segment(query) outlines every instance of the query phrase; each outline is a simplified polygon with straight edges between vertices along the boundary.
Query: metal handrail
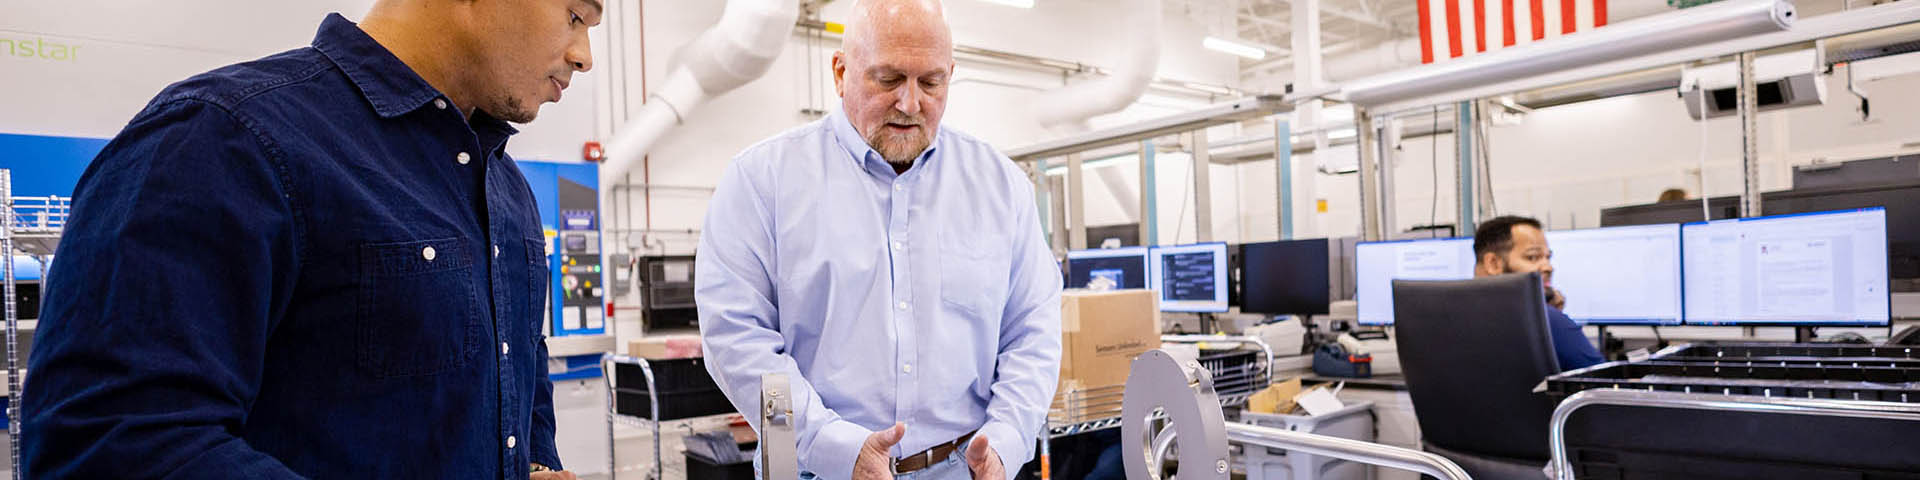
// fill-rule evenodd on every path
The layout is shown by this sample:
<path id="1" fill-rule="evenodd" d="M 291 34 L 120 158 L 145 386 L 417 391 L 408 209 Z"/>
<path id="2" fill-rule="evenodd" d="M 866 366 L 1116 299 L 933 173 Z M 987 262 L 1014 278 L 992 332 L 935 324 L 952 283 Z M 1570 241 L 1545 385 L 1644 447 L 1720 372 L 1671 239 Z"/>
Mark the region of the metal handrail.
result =
<path id="1" fill-rule="evenodd" d="M 1438 478 L 1454 480 L 1470 480 L 1471 476 L 1454 462 L 1435 454 L 1399 447 L 1363 441 L 1239 423 L 1227 423 L 1226 430 L 1229 440 L 1238 443 L 1286 450 L 1417 472 Z"/>
<path id="2" fill-rule="evenodd" d="M 601 356 L 602 375 L 606 386 L 606 403 L 608 446 L 608 474 L 612 476 L 618 473 L 615 454 L 614 419 L 621 416 L 615 407 L 615 402 L 617 383 L 613 365 L 618 364 L 636 365 L 641 368 L 647 387 L 651 417 L 647 419 L 652 431 L 652 439 L 655 451 L 653 480 L 660 480 L 664 478 L 664 461 L 661 443 L 659 401 L 655 378 L 647 359 L 616 354 L 609 352 Z"/>
<path id="3" fill-rule="evenodd" d="M 1556 478 L 1563 480 L 1575 479 L 1573 469 L 1568 459 L 1565 437 L 1565 425 L 1574 412 L 1588 406 L 1603 405 L 1765 413 L 1920 421 L 1920 405 L 1888 402 L 1709 394 L 1613 389 L 1594 389 L 1578 392 L 1562 401 L 1554 411 L 1550 431 L 1552 466 Z"/>
<path id="4" fill-rule="evenodd" d="M 54 196 L 13 196 L 5 197 L 14 210 L 12 218 L 8 225 L 12 229 L 26 231 L 56 231 L 63 228 L 71 212 L 71 198 Z"/>

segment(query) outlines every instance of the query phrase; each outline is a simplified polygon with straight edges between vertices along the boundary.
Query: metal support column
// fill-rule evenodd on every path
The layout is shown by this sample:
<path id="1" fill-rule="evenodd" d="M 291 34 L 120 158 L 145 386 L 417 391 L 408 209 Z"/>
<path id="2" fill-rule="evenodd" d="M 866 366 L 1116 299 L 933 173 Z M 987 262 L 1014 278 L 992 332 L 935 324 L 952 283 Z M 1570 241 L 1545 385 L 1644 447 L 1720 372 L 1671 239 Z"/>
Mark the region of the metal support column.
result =
<path id="1" fill-rule="evenodd" d="M 1738 114 L 1741 122 L 1742 140 L 1742 167 L 1743 187 L 1740 205 L 1740 215 L 1744 218 L 1762 215 L 1761 194 L 1759 187 L 1759 164 L 1757 140 L 1757 95 L 1754 74 L 1754 52 L 1746 52 L 1738 55 L 1739 84 L 1737 90 Z"/>
<path id="2" fill-rule="evenodd" d="M 1067 156 L 1068 210 L 1069 208 L 1068 246 L 1069 250 L 1078 250 L 1087 248 L 1086 242 L 1085 205 L 1084 187 L 1085 181 L 1083 167 L 1082 154 L 1075 153 Z"/>
<path id="3" fill-rule="evenodd" d="M 1361 233 L 1363 242 L 1382 240 L 1379 211 L 1380 197 L 1377 183 L 1378 175 L 1376 158 L 1378 146 L 1371 116 L 1364 108 L 1356 107 L 1354 112 L 1358 139 L 1356 146 L 1360 156 L 1358 169 L 1361 192 Z"/>
<path id="4" fill-rule="evenodd" d="M 1387 118 L 1381 125 L 1377 149 L 1379 170 L 1376 177 L 1381 232 L 1384 238 L 1390 238 L 1397 229 L 1397 196 L 1395 166 L 1399 163 L 1400 153 L 1397 147 L 1401 143 L 1403 122 L 1397 119 Z"/>
<path id="5" fill-rule="evenodd" d="M 1458 211 L 1456 236 L 1469 236 L 1476 224 L 1475 214 L 1476 208 L 1474 191 L 1477 185 L 1477 181 L 1473 167 L 1475 158 L 1473 145 L 1474 129 L 1461 127 L 1473 124 L 1473 110 L 1477 108 L 1473 102 L 1460 102 L 1456 108 L 1457 112 L 1454 133 L 1456 137 L 1457 149 L 1456 160 L 1458 171 L 1457 179 L 1458 195 L 1457 201 Z"/>
<path id="6" fill-rule="evenodd" d="M 1278 237 L 1281 240 L 1292 240 L 1294 217 L 1292 213 L 1292 199 L 1294 191 L 1292 185 L 1291 135 L 1289 122 L 1283 117 L 1276 115 L 1274 119 L 1274 152 L 1275 164 L 1277 213 L 1276 217 Z"/>
<path id="7" fill-rule="evenodd" d="M 1047 174 L 1048 162 L 1043 158 L 1035 161 L 1032 165 L 1031 179 L 1035 189 L 1034 196 L 1039 222 L 1043 231 L 1043 236 L 1049 246 L 1054 244 L 1053 240 L 1058 231 L 1052 224 L 1054 218 L 1051 214 L 1051 185 Z"/>
<path id="8" fill-rule="evenodd" d="M 1213 239 L 1211 211 L 1210 158 L 1208 136 L 1205 129 L 1192 131 L 1193 143 L 1192 165 L 1193 171 L 1195 211 L 1196 242 L 1209 242 Z"/>
<path id="9" fill-rule="evenodd" d="M 1158 246 L 1157 219 L 1156 155 L 1155 143 L 1151 139 L 1140 141 L 1139 161 L 1141 216 L 1139 224 L 1140 246 Z"/>

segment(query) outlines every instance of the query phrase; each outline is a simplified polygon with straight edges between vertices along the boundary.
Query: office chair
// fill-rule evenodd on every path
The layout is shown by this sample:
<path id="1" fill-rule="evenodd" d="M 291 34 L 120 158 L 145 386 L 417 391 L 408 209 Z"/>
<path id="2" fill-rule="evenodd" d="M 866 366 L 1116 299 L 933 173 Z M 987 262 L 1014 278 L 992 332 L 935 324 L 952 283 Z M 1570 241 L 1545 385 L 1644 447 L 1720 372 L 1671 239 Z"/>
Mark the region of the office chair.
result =
<path id="1" fill-rule="evenodd" d="M 1549 328 L 1540 276 L 1535 272 L 1456 281 L 1393 281 L 1397 349 L 1423 438 L 1423 448 L 1455 461 L 1477 479 L 1544 479 L 1549 456 L 1548 424 L 1556 404 L 1547 396 L 1532 391 L 1544 378 L 1559 372 Z"/>

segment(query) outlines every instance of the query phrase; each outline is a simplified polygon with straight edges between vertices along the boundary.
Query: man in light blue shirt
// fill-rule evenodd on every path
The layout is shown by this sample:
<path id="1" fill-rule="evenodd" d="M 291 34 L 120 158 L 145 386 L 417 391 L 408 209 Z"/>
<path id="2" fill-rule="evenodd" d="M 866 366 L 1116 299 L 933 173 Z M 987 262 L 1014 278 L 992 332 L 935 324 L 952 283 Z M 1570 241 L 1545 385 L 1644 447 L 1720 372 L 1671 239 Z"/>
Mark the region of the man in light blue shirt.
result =
<path id="1" fill-rule="evenodd" d="M 863 0 L 832 63 L 842 106 L 824 119 L 775 136 L 743 151 L 728 164 L 709 205 L 697 258 L 696 295 L 708 369 L 740 411 L 757 424 L 762 374 L 785 373 L 792 383 L 799 465 L 803 478 L 851 479 L 1006 479 L 1031 457 L 1057 384 L 1060 356 L 1060 273 L 1042 234 L 1031 185 L 1021 170 L 985 142 L 939 125 L 954 64 L 950 34 L 938 3 L 930 0 Z"/>

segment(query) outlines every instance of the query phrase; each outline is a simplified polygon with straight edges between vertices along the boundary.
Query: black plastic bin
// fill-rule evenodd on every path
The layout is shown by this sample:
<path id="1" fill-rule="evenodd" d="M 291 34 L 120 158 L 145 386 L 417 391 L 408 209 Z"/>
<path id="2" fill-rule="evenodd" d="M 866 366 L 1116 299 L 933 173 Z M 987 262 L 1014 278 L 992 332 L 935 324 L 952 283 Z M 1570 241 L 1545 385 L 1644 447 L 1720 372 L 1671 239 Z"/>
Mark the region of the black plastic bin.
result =
<path id="1" fill-rule="evenodd" d="M 1920 421 L 1803 415 L 1766 411 L 1719 411 L 1596 404 L 1573 412 L 1566 424 L 1564 441 L 1578 480 L 1673 479 L 1797 479 L 1920 480 Z M 1672 355 L 1640 363 L 1614 362 L 1559 374 L 1546 380 L 1546 394 L 1560 400 L 1587 389 L 1650 390 L 1689 393 L 1713 398 L 1736 399 L 1735 395 L 1920 403 L 1920 370 L 1890 359 L 1844 356 L 1856 353 L 1822 348 L 1794 349 L 1779 344 L 1752 349 L 1750 345 L 1718 352 L 1739 352 L 1738 360 L 1687 361 Z"/>
<path id="2" fill-rule="evenodd" d="M 734 408 L 708 373 L 701 358 L 649 360 L 660 404 L 660 420 L 673 420 L 735 412 Z M 637 364 L 614 363 L 616 388 L 615 409 L 618 414 L 647 418 L 652 416 L 652 403 L 644 373 Z"/>

